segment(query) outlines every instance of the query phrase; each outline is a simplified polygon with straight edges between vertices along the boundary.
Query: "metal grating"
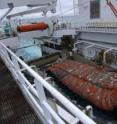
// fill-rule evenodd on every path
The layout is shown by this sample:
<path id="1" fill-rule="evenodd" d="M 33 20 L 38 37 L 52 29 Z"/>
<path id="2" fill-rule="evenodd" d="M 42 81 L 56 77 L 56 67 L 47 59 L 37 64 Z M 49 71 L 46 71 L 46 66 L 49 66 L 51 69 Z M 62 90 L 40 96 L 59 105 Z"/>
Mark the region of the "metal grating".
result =
<path id="1" fill-rule="evenodd" d="M 1 69 L 0 76 L 0 124 L 41 124 L 32 110 L 25 100 L 15 82 L 13 81 L 11 77 L 8 73 L 8 71 L 4 72 L 4 76 L 1 72 L 3 71 Z"/>

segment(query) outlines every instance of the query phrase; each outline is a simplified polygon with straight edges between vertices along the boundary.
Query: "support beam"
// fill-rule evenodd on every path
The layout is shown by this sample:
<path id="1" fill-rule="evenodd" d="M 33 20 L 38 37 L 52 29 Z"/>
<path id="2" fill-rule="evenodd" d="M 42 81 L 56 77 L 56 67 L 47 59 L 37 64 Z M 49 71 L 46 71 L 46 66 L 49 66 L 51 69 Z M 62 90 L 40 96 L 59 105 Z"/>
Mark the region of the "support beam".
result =
<path id="1" fill-rule="evenodd" d="M 0 9 L 4 9 L 9 8 L 9 3 L 13 4 L 14 6 L 15 7 L 28 6 L 32 7 L 37 6 L 47 5 L 46 6 L 48 5 L 57 3 L 57 0 L 0 0 Z"/>
<path id="2" fill-rule="evenodd" d="M 25 15 L 35 13 L 43 12 L 45 16 L 47 12 L 52 10 L 53 8 L 53 6 L 42 6 L 44 7 L 32 8 L 34 9 L 25 10 L 25 11 L 13 14 L 7 16 L 7 18 L 11 18 L 12 17 Z"/>
<path id="3" fill-rule="evenodd" d="M 6 62 L 6 66 L 9 68 L 9 64 L 12 63 L 12 65 L 11 66 L 16 73 L 16 76 L 18 76 L 18 82 L 21 86 L 25 85 L 24 86 L 32 88 L 30 90 L 26 89 L 29 91 L 33 90 L 36 95 L 38 99 L 39 100 L 40 100 L 42 105 L 44 105 L 44 110 L 43 110 L 44 112 L 47 108 L 49 113 L 52 117 L 56 118 L 56 116 L 59 120 L 61 118 L 58 118 L 57 114 L 54 113 L 50 107 L 49 105 L 49 108 L 45 98 L 46 97 L 43 92 L 43 88 L 47 90 L 51 95 L 61 103 L 61 105 L 63 105 L 67 110 L 68 111 L 76 118 L 78 118 L 80 121 L 81 122 L 85 124 L 96 124 L 95 122 L 86 115 L 78 108 L 72 103 L 64 96 L 53 87 L 45 80 L 38 74 L 33 70 L 26 64 L 20 59 L 10 50 L 4 45 L 5 44 L 0 43 L 0 54 L 2 58 L 5 62 L 8 61 L 8 64 Z M 17 69 L 10 58 L 9 56 L 9 62 L 7 59 L 4 52 L 5 51 L 17 61 L 22 67 L 26 69 L 28 73 L 30 73 L 33 78 L 35 79 L 35 83 L 36 89 L 35 89 L 22 73 L 21 70 L 17 70 Z M 49 118 L 44 118 L 47 119 L 48 119 L 49 122 L 51 122 L 51 118 L 47 115 L 44 116 Z M 11 71 L 12 74 L 12 70 L 10 69 L 8 69 Z M 21 79 L 22 76 L 22 81 Z M 23 82 L 25 83 L 22 83 Z M 61 121 L 62 123 L 62 120 Z"/>
<path id="4" fill-rule="evenodd" d="M 9 8 L 0 19 L 0 22 L 12 11 L 14 7 L 13 4 L 9 4 Z"/>
<path id="5" fill-rule="evenodd" d="M 114 49 L 112 48 L 109 49 L 104 52 L 103 59 L 103 61 L 106 65 L 106 54 Z"/>
<path id="6" fill-rule="evenodd" d="M 92 44 L 88 46 L 84 49 L 86 50 L 95 46 L 95 44 Z"/>

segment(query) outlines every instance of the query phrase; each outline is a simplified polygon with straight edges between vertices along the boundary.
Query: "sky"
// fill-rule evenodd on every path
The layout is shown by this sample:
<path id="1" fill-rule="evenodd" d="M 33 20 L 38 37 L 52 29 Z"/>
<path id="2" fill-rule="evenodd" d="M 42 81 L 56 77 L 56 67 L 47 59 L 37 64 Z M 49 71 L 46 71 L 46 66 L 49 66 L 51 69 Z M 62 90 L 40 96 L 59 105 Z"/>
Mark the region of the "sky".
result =
<path id="1" fill-rule="evenodd" d="M 73 0 L 58 0 L 57 4 L 57 8 L 56 6 L 57 10 L 56 14 L 53 15 L 59 15 L 57 16 L 62 15 L 64 15 L 62 16 L 67 15 L 72 15 L 73 13 Z M 26 8 L 21 8 L 19 9 L 20 8 L 16 9 L 12 12 L 17 12 L 21 11 L 25 9 L 28 9 Z M 2 12 L 0 9 L 0 18 L 6 10 L 2 10 Z M 39 14 L 33 14 L 33 17 L 38 15 L 42 15 L 38 13 Z M 49 16 L 52 16 L 50 15 L 52 14 L 48 13 Z M 30 16 L 29 14 L 27 17 Z M 31 13 L 31 15 L 32 15 L 32 14 Z"/>
<path id="2" fill-rule="evenodd" d="M 63 15 L 66 14 L 64 15 L 68 14 L 66 15 L 73 14 L 73 0 L 58 0 L 57 5 L 57 13 L 63 13 Z M 62 10 L 59 9 L 62 8 Z"/>

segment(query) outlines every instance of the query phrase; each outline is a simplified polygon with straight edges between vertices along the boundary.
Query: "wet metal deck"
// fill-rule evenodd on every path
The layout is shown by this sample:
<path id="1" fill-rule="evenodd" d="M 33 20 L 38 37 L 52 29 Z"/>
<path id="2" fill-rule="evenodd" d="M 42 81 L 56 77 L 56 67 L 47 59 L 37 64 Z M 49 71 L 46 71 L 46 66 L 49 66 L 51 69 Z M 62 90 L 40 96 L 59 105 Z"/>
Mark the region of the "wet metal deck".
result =
<path id="1" fill-rule="evenodd" d="M 41 124 L 41 123 L 37 118 L 35 114 L 32 110 L 28 104 L 25 100 L 20 90 L 16 84 L 13 80 L 8 71 L 8 69 L 7 71 L 1 63 L 0 65 L 0 124 Z"/>

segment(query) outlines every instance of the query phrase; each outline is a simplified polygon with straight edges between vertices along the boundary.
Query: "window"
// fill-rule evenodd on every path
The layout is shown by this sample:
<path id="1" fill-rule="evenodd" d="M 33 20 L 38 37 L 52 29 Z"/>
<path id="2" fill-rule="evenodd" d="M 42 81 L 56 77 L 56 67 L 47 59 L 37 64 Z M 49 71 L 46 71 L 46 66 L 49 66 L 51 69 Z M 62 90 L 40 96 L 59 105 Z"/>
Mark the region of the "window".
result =
<path id="1" fill-rule="evenodd" d="M 95 18 L 99 18 L 100 16 L 100 0 L 91 0 L 90 3 L 90 18 L 95 19 Z"/>

